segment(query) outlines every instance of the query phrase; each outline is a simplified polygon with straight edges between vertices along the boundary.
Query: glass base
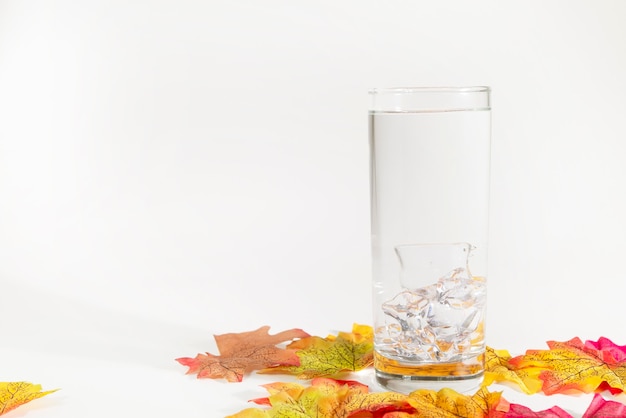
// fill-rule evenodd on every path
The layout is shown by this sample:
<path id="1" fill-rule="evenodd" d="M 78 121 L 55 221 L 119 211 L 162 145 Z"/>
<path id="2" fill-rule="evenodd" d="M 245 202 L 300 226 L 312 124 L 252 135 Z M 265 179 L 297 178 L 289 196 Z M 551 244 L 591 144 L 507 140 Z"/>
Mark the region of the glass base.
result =
<path id="1" fill-rule="evenodd" d="M 461 393 L 474 393 L 480 386 L 483 380 L 484 366 L 484 354 L 478 355 L 460 362 L 420 364 L 407 363 L 387 358 L 375 352 L 375 373 L 377 383 L 387 390 L 404 393 L 409 393 L 416 390 L 425 389 L 438 390 L 444 388 L 449 388 Z"/>
<path id="2" fill-rule="evenodd" d="M 376 370 L 376 381 L 384 390 L 408 394 L 414 391 L 422 389 L 427 389 L 437 391 L 444 388 L 452 389 L 459 393 L 472 395 L 479 389 L 483 379 L 482 371 L 479 375 L 445 380 L 436 378 L 425 378 L 414 376 L 392 375 Z"/>

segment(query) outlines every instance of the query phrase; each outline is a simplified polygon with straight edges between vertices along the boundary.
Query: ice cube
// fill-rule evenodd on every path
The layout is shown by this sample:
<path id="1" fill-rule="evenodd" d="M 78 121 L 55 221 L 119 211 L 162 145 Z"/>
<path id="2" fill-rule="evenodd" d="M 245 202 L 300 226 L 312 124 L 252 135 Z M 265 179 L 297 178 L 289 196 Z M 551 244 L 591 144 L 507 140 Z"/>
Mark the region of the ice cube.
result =
<path id="1" fill-rule="evenodd" d="M 481 310 L 477 308 L 471 308 L 465 320 L 461 325 L 459 332 L 464 335 L 468 335 L 475 331 L 478 327 L 482 319 Z"/>
<path id="2" fill-rule="evenodd" d="M 462 311 L 454 309 L 446 304 L 439 301 L 430 304 L 427 314 L 428 325 L 434 328 L 457 326 L 461 324 L 465 318 Z"/>
<path id="3" fill-rule="evenodd" d="M 453 307 L 446 303 L 442 302 L 431 303 L 427 316 L 427 325 L 433 329 L 437 339 L 442 339 L 449 341 L 457 336 L 463 337 L 469 334 L 475 330 L 480 322 L 481 318 L 481 308 L 474 306 L 463 308 Z"/>
<path id="4" fill-rule="evenodd" d="M 451 307 L 458 309 L 466 309 L 472 307 L 479 307 L 483 306 L 485 301 L 486 287 L 484 283 L 480 281 L 472 279 L 460 281 L 455 287 L 451 286 L 439 295 L 439 301 Z"/>
<path id="5" fill-rule="evenodd" d="M 437 292 L 441 294 L 458 287 L 462 285 L 471 279 L 469 272 L 464 268 L 458 268 L 451 271 L 437 280 L 436 286 Z"/>
<path id="6" fill-rule="evenodd" d="M 425 310 L 428 306 L 429 302 L 428 298 L 424 296 L 423 292 L 416 291 L 404 290 L 387 302 L 383 303 L 382 308 L 385 314 L 396 320 L 404 331 L 414 330 L 422 327 L 422 321 L 425 315 Z"/>

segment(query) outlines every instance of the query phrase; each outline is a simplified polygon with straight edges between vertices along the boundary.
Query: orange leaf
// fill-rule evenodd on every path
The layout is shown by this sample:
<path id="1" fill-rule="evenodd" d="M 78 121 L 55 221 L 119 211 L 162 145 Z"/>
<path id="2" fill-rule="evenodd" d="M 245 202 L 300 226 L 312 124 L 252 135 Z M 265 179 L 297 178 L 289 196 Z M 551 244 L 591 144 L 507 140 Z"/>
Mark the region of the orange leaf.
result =
<path id="1" fill-rule="evenodd" d="M 0 416 L 26 403 L 54 392 L 59 389 L 42 392 L 41 389 L 41 385 L 29 383 L 30 382 L 0 382 Z"/>
<path id="2" fill-rule="evenodd" d="M 268 334 L 269 326 L 264 326 L 254 331 L 239 333 L 224 334 L 215 336 L 216 344 L 221 355 L 217 356 L 209 353 L 199 354 L 194 358 L 185 357 L 176 359 L 180 364 L 189 367 L 187 374 L 192 374 L 196 373 L 198 378 L 223 378 L 231 382 L 240 382 L 247 372 L 273 366 L 298 366 L 300 361 L 294 349 L 282 349 L 275 345 L 292 339 L 309 337 L 307 333 L 299 329 L 293 329 L 273 335 Z"/>
<path id="3" fill-rule="evenodd" d="M 621 390 L 626 387 L 626 361 L 619 362 L 612 356 L 603 351 L 588 345 L 584 345 L 578 337 L 566 342 L 548 341 L 549 350 L 528 350 L 525 354 L 509 360 L 509 364 L 517 371 L 523 371 L 529 375 L 538 377 L 542 382 L 542 391 L 547 395 L 559 393 L 589 393 L 594 391 L 602 385 Z"/>

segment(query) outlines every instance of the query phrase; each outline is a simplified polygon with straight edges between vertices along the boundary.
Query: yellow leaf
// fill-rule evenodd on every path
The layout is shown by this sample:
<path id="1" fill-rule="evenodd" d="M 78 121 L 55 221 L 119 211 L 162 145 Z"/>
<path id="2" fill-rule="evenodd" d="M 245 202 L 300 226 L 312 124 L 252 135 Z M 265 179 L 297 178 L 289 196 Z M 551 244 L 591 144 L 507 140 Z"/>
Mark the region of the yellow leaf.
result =
<path id="1" fill-rule="evenodd" d="M 391 392 L 383 393 L 369 393 L 367 386 L 354 381 L 344 381 L 325 378 L 316 378 L 311 381 L 311 385 L 306 387 L 295 384 L 276 383 L 271 385 L 264 385 L 270 394 L 266 402 L 262 398 L 253 401 L 271 407 L 270 409 L 260 410 L 246 409 L 227 418 L 336 418 L 364 416 L 370 417 L 378 412 L 387 411 L 415 411 L 406 401 L 406 395 Z M 283 386 L 283 391 L 275 392 Z"/>
<path id="2" fill-rule="evenodd" d="M 273 395 L 282 392 L 286 392 L 290 396 L 294 398 L 298 398 L 301 394 L 304 389 L 300 384 L 289 382 L 277 382 L 261 385 L 263 387 L 267 390 L 270 395 Z"/>
<path id="3" fill-rule="evenodd" d="M 0 382 L 0 416 L 20 406 L 33 400 L 54 392 L 58 389 L 42 392 L 41 389 L 41 385 L 29 383 L 30 382 Z"/>
<path id="4" fill-rule="evenodd" d="M 486 388 L 482 388 L 472 396 L 463 395 L 451 389 L 445 388 L 437 392 L 430 390 L 419 390 L 409 394 L 408 401 L 417 411 L 414 417 L 443 418 L 484 418 L 502 415 L 508 410 L 508 403 L 502 399 L 500 392 L 489 392 Z"/>
<path id="5" fill-rule="evenodd" d="M 494 382 L 501 383 L 510 382 L 518 386 L 521 390 L 527 394 L 531 394 L 538 393 L 542 387 L 542 381 L 538 378 L 536 374 L 526 369 L 516 369 L 508 362 L 512 358 L 508 351 L 504 350 L 496 350 L 487 346 L 485 354 L 485 371 L 482 386 L 488 386 Z"/>
<path id="6" fill-rule="evenodd" d="M 269 418 L 273 416 L 267 411 L 262 410 L 255 408 L 249 408 L 241 411 L 235 414 L 227 416 L 226 418 Z"/>
<path id="7" fill-rule="evenodd" d="M 548 341 L 549 350 L 529 350 L 523 355 L 511 359 L 508 363 L 518 371 L 525 371 L 531 376 L 536 376 L 542 383 L 542 391 L 547 395 L 558 393 L 564 394 L 573 393 L 589 393 L 594 391 L 603 383 L 615 389 L 622 391 L 626 390 L 626 362 L 622 361 L 606 360 L 604 353 L 586 345 L 577 337 L 565 342 Z"/>
<path id="8" fill-rule="evenodd" d="M 296 354 L 300 360 L 299 365 L 295 366 L 286 365 L 264 369 L 258 373 L 265 374 L 292 374 L 301 379 L 311 379 L 316 377 L 331 376 L 344 372 L 359 371 L 373 364 L 373 332 L 371 327 L 354 324 L 352 333 L 341 332 L 336 336 L 329 336 L 325 338 L 314 336 L 303 338 L 288 345 L 287 349 L 296 350 Z"/>
<path id="9" fill-rule="evenodd" d="M 374 334 L 372 326 L 367 325 L 357 324 L 353 324 L 352 332 L 339 332 L 337 336 L 332 335 L 328 335 L 326 338 L 327 340 L 332 341 L 339 337 L 351 341 L 355 343 L 360 343 L 369 341 L 373 341 Z"/>

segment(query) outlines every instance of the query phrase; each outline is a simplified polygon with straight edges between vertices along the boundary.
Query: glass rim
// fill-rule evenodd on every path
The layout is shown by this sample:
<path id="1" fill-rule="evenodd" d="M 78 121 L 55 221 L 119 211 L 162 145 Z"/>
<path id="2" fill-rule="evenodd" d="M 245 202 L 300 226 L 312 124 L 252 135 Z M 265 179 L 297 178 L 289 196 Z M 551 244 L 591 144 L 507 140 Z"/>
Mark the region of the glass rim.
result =
<path id="1" fill-rule="evenodd" d="M 487 86 L 445 87 L 417 87 L 410 87 L 377 88 L 369 91 L 370 105 L 370 112 L 375 113 L 434 113 L 458 111 L 477 111 L 490 110 L 490 102 L 491 88 Z"/>
<path id="2" fill-rule="evenodd" d="M 376 88 L 371 88 L 368 94 L 390 93 L 399 94 L 403 93 L 407 94 L 414 93 L 489 93 L 492 89 L 488 86 L 417 86 L 413 87 L 398 87 Z"/>

